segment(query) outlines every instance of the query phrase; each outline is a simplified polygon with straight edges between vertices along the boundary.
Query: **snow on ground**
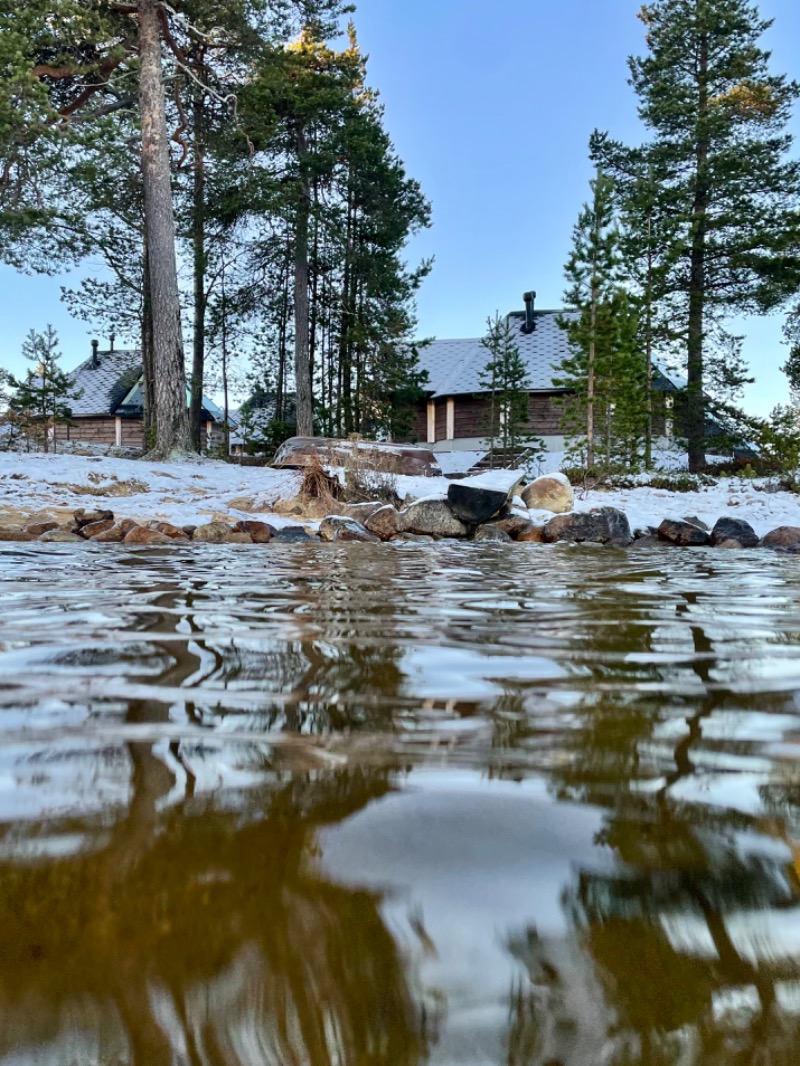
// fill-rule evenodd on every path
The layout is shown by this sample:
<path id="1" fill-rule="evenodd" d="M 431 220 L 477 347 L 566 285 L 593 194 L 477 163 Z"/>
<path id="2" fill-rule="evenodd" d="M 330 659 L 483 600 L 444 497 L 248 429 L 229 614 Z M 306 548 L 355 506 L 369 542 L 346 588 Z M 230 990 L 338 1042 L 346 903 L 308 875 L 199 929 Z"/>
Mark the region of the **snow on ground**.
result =
<path id="1" fill-rule="evenodd" d="M 109 508 L 119 517 L 167 520 L 179 525 L 204 523 L 214 518 L 267 518 L 274 525 L 294 524 L 298 520 L 273 514 L 274 501 L 296 495 L 302 478 L 298 472 L 261 467 L 246 467 L 208 459 L 163 463 L 92 456 L 0 453 L 0 520 L 13 511 L 29 513 L 51 509 Z M 726 477 L 713 486 L 695 492 L 677 493 L 645 486 L 628 489 L 576 491 L 575 509 L 581 511 L 600 506 L 614 506 L 627 513 L 632 529 L 658 525 L 662 519 L 695 516 L 710 526 L 723 514 L 748 520 L 760 536 L 780 525 L 800 526 L 800 496 L 784 491 L 763 491 L 767 481 Z M 401 498 L 442 497 L 452 482 L 443 477 L 432 478 L 396 476 L 397 492 Z"/>

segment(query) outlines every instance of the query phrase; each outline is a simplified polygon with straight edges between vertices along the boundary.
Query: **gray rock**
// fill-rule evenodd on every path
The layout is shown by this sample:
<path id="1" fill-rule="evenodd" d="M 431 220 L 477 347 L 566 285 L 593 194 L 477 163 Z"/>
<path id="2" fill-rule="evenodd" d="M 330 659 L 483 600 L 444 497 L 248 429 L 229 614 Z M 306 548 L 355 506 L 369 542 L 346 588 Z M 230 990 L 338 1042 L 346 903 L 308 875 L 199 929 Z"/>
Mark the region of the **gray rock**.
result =
<path id="1" fill-rule="evenodd" d="M 215 543 L 227 543 L 238 542 L 239 538 L 238 531 L 234 531 L 227 523 L 220 521 L 214 521 L 197 526 L 192 536 L 192 540 L 196 542 Z"/>
<path id="2" fill-rule="evenodd" d="M 523 477 L 519 471 L 490 471 L 490 472 L 453 482 L 448 486 L 447 501 L 452 513 L 460 520 L 471 525 L 482 524 L 498 514 L 505 505 L 511 500 Z"/>
<path id="3" fill-rule="evenodd" d="M 6 541 L 25 542 L 34 540 L 36 535 L 18 527 L 4 526 L 0 526 L 0 541 Z M 54 531 L 59 533 L 59 530 Z"/>
<path id="4" fill-rule="evenodd" d="M 661 540 L 679 546 L 698 546 L 710 544 L 710 537 L 707 531 L 694 523 L 683 520 L 671 519 L 665 519 L 660 524 L 657 531 L 658 536 Z"/>
<path id="5" fill-rule="evenodd" d="M 345 541 L 376 542 L 380 539 L 370 532 L 354 519 L 344 516 L 332 515 L 327 517 L 321 522 L 318 533 L 321 540 L 326 541 Z"/>
<path id="6" fill-rule="evenodd" d="M 86 543 L 85 540 L 76 534 L 61 530 L 51 530 L 38 537 L 38 542 L 51 543 Z"/>
<path id="7" fill-rule="evenodd" d="M 272 543 L 290 543 L 307 542 L 313 539 L 305 529 L 299 526 L 288 526 L 276 530 L 275 534 L 272 538 Z"/>
<path id="8" fill-rule="evenodd" d="M 560 541 L 585 542 L 590 541 L 617 546 L 628 546 L 632 540 L 629 522 L 626 515 L 616 508 L 606 506 L 583 512 L 574 512 L 567 514 L 556 515 L 544 526 L 544 540 L 549 543 Z"/>
<path id="9" fill-rule="evenodd" d="M 759 539 L 752 527 L 748 522 L 742 519 L 723 516 L 717 520 L 711 532 L 711 544 L 721 546 L 724 541 L 735 540 L 739 542 L 742 547 L 754 547 L 758 545 Z"/>
<path id="10" fill-rule="evenodd" d="M 400 531 L 431 535 L 437 537 L 466 537 L 469 531 L 468 527 L 455 516 L 445 500 L 435 499 L 421 499 L 400 512 Z"/>
<path id="11" fill-rule="evenodd" d="M 760 543 L 762 547 L 792 551 L 800 546 L 800 527 L 786 526 L 781 526 L 771 531 L 763 537 Z"/>
<path id="12" fill-rule="evenodd" d="M 366 520 L 374 513 L 385 506 L 384 501 L 378 500 L 344 505 L 344 513 L 347 517 L 352 518 L 361 523 L 366 525 Z"/>
<path id="13" fill-rule="evenodd" d="M 474 541 L 489 542 L 512 542 L 512 537 L 497 525 L 492 523 L 479 526 L 476 530 L 474 536 Z"/>

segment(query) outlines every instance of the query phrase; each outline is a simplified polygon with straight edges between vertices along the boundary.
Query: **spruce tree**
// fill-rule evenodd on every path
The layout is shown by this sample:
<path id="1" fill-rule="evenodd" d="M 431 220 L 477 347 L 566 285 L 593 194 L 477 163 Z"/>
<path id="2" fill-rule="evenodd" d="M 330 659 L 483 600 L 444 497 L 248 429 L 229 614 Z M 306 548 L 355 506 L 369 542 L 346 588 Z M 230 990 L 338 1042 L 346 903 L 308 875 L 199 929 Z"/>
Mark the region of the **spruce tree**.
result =
<path id="1" fill-rule="evenodd" d="M 617 451 L 617 425 L 622 423 L 622 411 L 627 428 L 622 436 L 630 443 L 633 423 L 645 419 L 646 401 L 635 339 L 635 314 L 631 299 L 621 290 L 622 264 L 620 252 L 620 235 L 615 214 L 613 181 L 601 170 L 591 182 L 592 200 L 583 207 L 573 231 L 573 247 L 565 267 L 567 286 L 564 297 L 566 307 L 572 314 L 563 316 L 559 322 L 569 338 L 570 351 L 556 369 L 553 384 L 570 392 L 564 403 L 564 428 L 567 435 L 576 439 L 588 467 L 594 466 L 599 452 L 608 463 Z"/>
<path id="2" fill-rule="evenodd" d="M 22 346 L 22 354 L 33 366 L 22 379 L 7 375 L 13 390 L 9 405 L 17 423 L 27 438 L 36 440 L 48 453 L 52 439 L 53 451 L 57 450 L 56 435 L 53 431 L 57 424 L 69 424 L 72 414 L 71 403 L 79 397 L 68 374 L 59 367 L 60 354 L 57 332 L 48 324 L 43 334 L 31 329 Z"/>
<path id="3" fill-rule="evenodd" d="M 494 467 L 496 449 L 507 454 L 533 442 L 529 433 L 529 399 L 530 385 L 525 364 L 522 358 L 508 319 L 496 314 L 487 318 L 487 332 L 481 342 L 489 356 L 478 377 L 481 388 L 489 397 L 484 429 L 489 445 L 489 462 Z"/>
<path id="4" fill-rule="evenodd" d="M 714 321 L 731 313 L 771 311 L 800 287 L 800 163 L 786 159 L 792 140 L 786 130 L 792 105 L 800 93 L 799 85 L 769 71 L 769 54 L 758 43 L 770 24 L 748 0 L 655 0 L 643 6 L 639 15 L 646 28 L 647 55 L 630 59 L 631 83 L 639 99 L 639 114 L 649 133 L 649 141 L 637 154 L 658 172 L 656 209 L 671 222 L 660 250 L 670 262 L 666 284 L 681 317 L 687 379 L 685 422 L 691 471 L 701 469 L 705 459 L 709 344 Z M 592 138 L 593 159 L 618 178 L 630 179 L 631 150 L 599 133 Z"/>

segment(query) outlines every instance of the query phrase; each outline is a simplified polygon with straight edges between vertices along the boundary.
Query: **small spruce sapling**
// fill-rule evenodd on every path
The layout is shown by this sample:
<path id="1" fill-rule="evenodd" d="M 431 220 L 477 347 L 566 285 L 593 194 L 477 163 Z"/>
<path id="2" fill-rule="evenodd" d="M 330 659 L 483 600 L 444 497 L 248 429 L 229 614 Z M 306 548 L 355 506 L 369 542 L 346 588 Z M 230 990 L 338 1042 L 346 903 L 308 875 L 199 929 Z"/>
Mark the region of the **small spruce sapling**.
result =
<path id="1" fill-rule="evenodd" d="M 61 357 L 57 333 L 49 323 L 43 334 L 31 329 L 22 346 L 22 354 L 33 366 L 22 379 L 8 374 L 8 380 L 13 390 L 9 403 L 9 409 L 27 440 L 41 445 L 46 452 L 50 450 L 50 443 L 57 450 L 57 435 L 54 427 L 60 424 L 70 424 L 72 415 L 71 403 L 83 393 L 75 389 L 69 375 L 58 366 Z"/>

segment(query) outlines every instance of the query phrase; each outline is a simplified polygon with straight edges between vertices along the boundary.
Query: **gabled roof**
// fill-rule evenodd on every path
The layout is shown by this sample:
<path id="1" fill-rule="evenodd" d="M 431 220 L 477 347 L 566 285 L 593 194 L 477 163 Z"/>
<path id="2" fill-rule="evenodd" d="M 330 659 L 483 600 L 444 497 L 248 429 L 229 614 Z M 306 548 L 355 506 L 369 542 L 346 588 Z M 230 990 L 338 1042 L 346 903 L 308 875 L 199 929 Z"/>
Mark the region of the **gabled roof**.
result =
<path id="1" fill-rule="evenodd" d="M 425 387 L 431 398 L 450 397 L 484 392 L 479 379 L 490 356 L 480 338 L 462 339 L 433 341 L 419 350 L 419 367 L 428 371 L 429 381 Z M 507 317 L 513 336 L 525 365 L 530 391 L 553 391 L 557 387 L 552 383 L 559 364 L 570 354 L 567 333 L 558 323 L 560 318 L 570 320 L 579 317 L 575 311 L 541 310 L 534 312 L 535 329 L 530 333 L 524 333 L 525 312 L 511 312 Z M 653 361 L 655 387 L 661 391 L 672 392 L 685 387 L 686 381 L 663 364 Z"/>
<path id="2" fill-rule="evenodd" d="M 143 409 L 142 374 L 142 360 L 140 350 L 109 350 L 97 352 L 97 365 L 92 356 L 69 374 L 75 391 L 81 391 L 80 397 L 70 403 L 72 417 L 97 417 L 118 415 L 128 417 L 141 417 Z M 223 421 L 222 410 L 204 395 L 203 400 L 203 416 L 205 421 Z M 189 400 L 189 392 L 187 388 L 187 407 Z"/>
<path id="3" fill-rule="evenodd" d="M 76 391 L 81 390 L 81 396 L 70 403 L 73 417 L 112 415 L 141 375 L 142 365 L 140 351 L 98 351 L 98 365 L 94 366 L 92 356 L 70 373 L 70 378 Z"/>
<path id="4" fill-rule="evenodd" d="M 419 367 L 428 371 L 429 379 L 426 389 L 435 397 L 453 396 L 482 392 L 479 378 L 489 358 L 489 354 L 479 338 L 452 340 L 436 340 L 419 350 Z M 569 353 L 567 334 L 558 324 L 558 316 L 574 317 L 574 313 L 549 310 L 534 311 L 535 330 L 527 334 L 521 331 L 525 321 L 524 312 L 513 312 L 507 316 L 514 338 L 525 365 L 531 390 L 536 391 L 552 390 L 555 368 Z"/>

